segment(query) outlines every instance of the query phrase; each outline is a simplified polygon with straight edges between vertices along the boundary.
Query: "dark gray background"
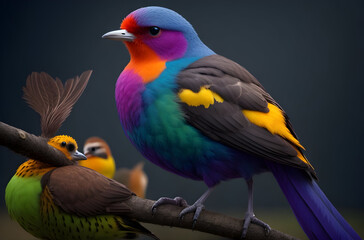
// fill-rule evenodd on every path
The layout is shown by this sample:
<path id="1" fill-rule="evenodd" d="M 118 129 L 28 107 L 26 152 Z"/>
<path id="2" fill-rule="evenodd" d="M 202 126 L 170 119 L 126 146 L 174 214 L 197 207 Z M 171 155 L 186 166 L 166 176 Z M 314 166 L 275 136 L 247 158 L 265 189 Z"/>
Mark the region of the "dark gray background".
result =
<path id="1" fill-rule="evenodd" d="M 140 161 L 146 161 L 145 170 L 149 176 L 148 198 L 155 199 L 161 196 L 183 196 L 190 202 L 196 200 L 206 188 L 203 183 L 185 179 L 167 172 L 143 159 L 125 137 L 120 126 L 114 100 L 114 88 L 117 77 L 129 60 L 128 53 L 122 43 L 100 39 L 105 32 L 118 29 L 122 20 L 129 12 L 143 6 L 158 5 L 173 9 L 181 14 L 192 23 L 202 40 L 217 53 L 227 57 L 246 67 L 265 87 L 287 112 L 302 143 L 307 149 L 306 154 L 318 173 L 320 186 L 337 208 L 363 210 L 364 196 L 363 177 L 364 158 L 363 153 L 364 122 L 363 107 L 363 66 L 363 35 L 363 1 L 228 1 L 192 1 L 72 1 L 1 1 L 1 9 L 0 120 L 35 134 L 40 134 L 39 116 L 22 99 L 22 91 L 27 75 L 34 71 L 45 71 L 64 80 L 79 74 L 88 69 L 94 70 L 88 86 L 59 133 L 74 136 L 82 150 L 85 138 L 96 135 L 105 138 L 110 145 L 119 167 L 130 167 Z M 240 179 L 222 183 L 207 201 L 207 208 L 220 211 L 234 210 L 244 213 L 247 201 L 246 184 Z M 255 179 L 255 209 L 287 207 L 288 204 L 271 174 L 263 174 Z M 4 191 L 8 181 L 25 158 L 0 147 L 0 203 L 4 208 Z"/>

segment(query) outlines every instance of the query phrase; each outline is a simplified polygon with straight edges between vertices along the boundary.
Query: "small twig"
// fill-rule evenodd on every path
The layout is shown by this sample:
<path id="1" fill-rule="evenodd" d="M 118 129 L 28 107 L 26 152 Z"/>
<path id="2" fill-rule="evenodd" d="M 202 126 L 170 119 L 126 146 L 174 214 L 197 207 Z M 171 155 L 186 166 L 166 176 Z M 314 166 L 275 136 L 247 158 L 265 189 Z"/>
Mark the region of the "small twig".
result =
<path id="1" fill-rule="evenodd" d="M 28 133 L 22 130 L 0 122 L 0 145 L 3 145 L 15 152 L 30 158 L 54 164 L 56 166 L 63 166 L 73 164 L 61 152 L 47 144 L 46 139 Z M 136 196 L 128 200 L 128 204 L 132 210 L 130 216 L 137 221 L 168 226 L 192 229 L 192 213 L 185 215 L 183 220 L 179 220 L 178 216 L 183 208 L 170 205 L 166 205 L 158 207 L 156 212 L 153 216 L 151 209 L 154 201 L 146 199 L 142 199 Z M 203 210 L 195 226 L 194 230 L 230 238 L 235 239 L 241 239 L 242 228 L 244 220 L 209 211 Z M 293 239 L 297 239 L 293 237 L 272 229 L 268 235 L 266 235 L 264 228 L 258 225 L 251 223 L 245 240 L 262 239 L 280 239 L 284 240 Z"/>

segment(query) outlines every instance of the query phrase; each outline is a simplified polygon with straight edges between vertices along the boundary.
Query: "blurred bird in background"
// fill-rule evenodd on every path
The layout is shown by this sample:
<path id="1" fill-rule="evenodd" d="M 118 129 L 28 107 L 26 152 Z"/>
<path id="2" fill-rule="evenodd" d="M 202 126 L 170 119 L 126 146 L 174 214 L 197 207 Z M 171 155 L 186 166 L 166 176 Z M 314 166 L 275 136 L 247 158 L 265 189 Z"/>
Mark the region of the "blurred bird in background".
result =
<path id="1" fill-rule="evenodd" d="M 107 143 L 102 139 L 98 137 L 89 137 L 85 142 L 83 151 L 87 158 L 87 160 L 79 162 L 79 165 L 90 168 L 100 173 L 109 178 L 113 178 L 115 173 L 115 162 L 110 149 Z"/>
<path id="2" fill-rule="evenodd" d="M 148 180 L 147 176 L 143 170 L 144 163 L 140 163 L 136 165 L 132 169 L 124 168 L 119 168 L 115 173 L 115 161 L 113 157 L 109 146 L 106 141 L 98 137 L 90 137 L 85 141 L 84 146 L 84 153 L 88 159 L 83 161 L 78 161 L 79 165 L 90 168 L 100 173 L 109 178 L 113 178 L 115 180 L 123 184 L 139 197 L 145 198 L 146 188 L 147 188 Z"/>
<path id="3" fill-rule="evenodd" d="M 73 106 L 81 95 L 85 88 L 91 75 L 91 71 L 86 71 L 79 77 L 67 80 L 64 86 L 58 78 L 55 80 L 46 73 L 33 73 L 28 77 L 24 93 L 24 97 L 31 107 L 41 115 L 42 138 L 48 139 L 48 144 L 60 151 L 71 161 L 67 164 L 61 163 L 54 164 L 54 160 L 48 162 L 30 159 L 21 165 L 6 187 L 5 199 L 9 214 L 14 219 L 28 232 L 37 238 L 54 240 L 69 239 L 106 239 L 135 238 L 137 233 L 141 233 L 157 239 L 153 234 L 138 223 L 123 216 L 130 211 L 130 207 L 124 202 L 134 195 L 125 186 L 90 169 L 74 164 L 74 161 L 87 159 L 85 155 L 77 151 L 78 147 L 76 142 L 71 136 L 61 135 L 53 137 L 61 125 L 69 115 Z"/>
<path id="4" fill-rule="evenodd" d="M 134 193 L 138 196 L 142 198 L 145 198 L 147 186 L 148 184 L 148 178 L 146 174 L 143 169 L 145 163 L 141 162 L 137 164 L 131 169 L 125 168 L 121 168 L 117 169 L 116 174 L 115 172 L 114 180 L 118 181 L 126 186 Z"/>
<path id="5" fill-rule="evenodd" d="M 194 223 L 204 207 L 204 202 L 217 184 L 224 180 L 235 178 L 244 178 L 248 186 L 248 206 L 241 235 L 245 238 L 250 221 L 259 224 L 269 231 L 269 226 L 254 216 L 253 207 L 253 176 L 262 172 L 271 171 L 278 182 L 293 210 L 301 226 L 310 239 L 360 239 L 357 234 L 329 201 L 316 183 L 317 178 L 314 169 L 303 153 L 304 148 L 299 142 L 287 115 L 277 102 L 269 95 L 255 77 L 244 68 L 232 61 L 215 53 L 202 42 L 189 22 L 176 12 L 162 7 L 145 7 L 130 13 L 121 23 L 121 29 L 106 33 L 102 38 L 123 41 L 130 54 L 130 61 L 117 80 L 115 92 L 117 108 L 124 132 L 130 140 L 146 158 L 164 169 L 184 177 L 204 181 L 209 188 L 192 206 L 186 206 L 181 198 L 170 199 L 162 198 L 157 201 L 153 208 L 163 204 L 171 203 L 185 206 L 179 217 L 194 211 Z M 232 37 L 230 33 L 218 28 L 216 37 Z"/>

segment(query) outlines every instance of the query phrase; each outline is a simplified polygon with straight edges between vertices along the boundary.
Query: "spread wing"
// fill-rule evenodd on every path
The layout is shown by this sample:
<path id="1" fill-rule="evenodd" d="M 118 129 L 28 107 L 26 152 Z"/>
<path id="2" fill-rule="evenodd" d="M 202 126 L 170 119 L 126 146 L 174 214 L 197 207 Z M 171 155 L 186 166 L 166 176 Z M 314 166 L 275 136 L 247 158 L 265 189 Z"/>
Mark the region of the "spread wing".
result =
<path id="1" fill-rule="evenodd" d="M 49 172 L 42 177 L 42 189 L 48 191 L 54 203 L 63 210 L 68 213 L 86 217 L 91 216 L 109 214 L 124 214 L 130 212 L 130 207 L 124 202 L 127 200 L 134 194 L 123 185 L 92 170 L 81 166 L 74 165 L 68 166 L 57 168 Z"/>
<path id="2" fill-rule="evenodd" d="M 93 71 L 85 71 L 80 77 L 76 76 L 75 78 L 67 80 L 64 85 L 59 78 L 53 79 L 51 76 L 44 72 L 38 73 L 34 72 L 28 76 L 25 87 L 23 88 L 24 94 L 24 98 L 33 109 L 41 115 L 41 120 L 42 136 L 48 138 L 53 137 L 62 124 L 69 115 L 74 105 L 83 92 Z"/>
<path id="3" fill-rule="evenodd" d="M 244 68 L 232 61 L 219 55 L 212 55 L 198 60 L 191 64 L 177 76 L 177 82 L 179 89 L 178 95 L 180 99 L 182 109 L 185 114 L 186 121 L 198 129 L 205 135 L 214 140 L 229 146 L 269 160 L 307 170 L 315 177 L 315 172 L 307 159 L 303 156 L 302 149 L 304 149 L 298 141 L 287 116 L 283 110 L 265 90 L 255 77 Z"/>

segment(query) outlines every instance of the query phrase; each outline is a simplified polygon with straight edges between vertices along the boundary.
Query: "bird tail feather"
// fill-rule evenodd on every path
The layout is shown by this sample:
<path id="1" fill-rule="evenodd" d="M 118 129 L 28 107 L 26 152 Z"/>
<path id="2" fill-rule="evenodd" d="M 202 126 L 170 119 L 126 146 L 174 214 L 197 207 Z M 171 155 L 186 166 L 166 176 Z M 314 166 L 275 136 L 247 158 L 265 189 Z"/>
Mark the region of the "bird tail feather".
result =
<path id="1" fill-rule="evenodd" d="M 278 182 L 290 205 L 299 223 L 308 237 L 311 239 L 361 239 L 355 231 L 341 215 L 327 198 L 317 184 L 315 180 L 310 179 L 307 173 L 299 169 L 273 163 L 268 163 L 269 166 L 274 176 Z"/>

